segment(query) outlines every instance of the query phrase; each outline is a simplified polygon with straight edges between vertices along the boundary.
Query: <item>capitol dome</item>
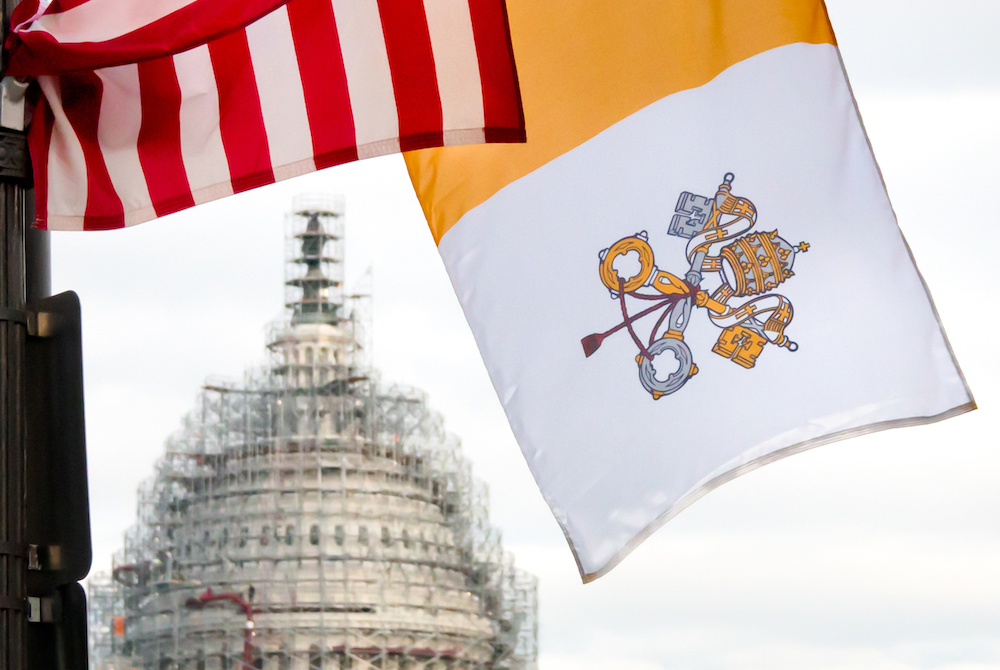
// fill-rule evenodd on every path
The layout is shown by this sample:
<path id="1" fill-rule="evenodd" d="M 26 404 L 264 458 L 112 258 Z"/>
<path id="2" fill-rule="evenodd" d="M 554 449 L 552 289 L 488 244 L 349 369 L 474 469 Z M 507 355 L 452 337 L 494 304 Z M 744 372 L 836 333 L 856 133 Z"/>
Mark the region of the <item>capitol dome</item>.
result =
<path id="1" fill-rule="evenodd" d="M 180 432 L 168 440 L 153 477 L 139 489 L 139 516 L 115 559 L 112 575 L 91 579 L 91 666 L 96 670 L 332 670 L 378 668 L 384 670 L 533 670 L 537 664 L 537 582 L 515 566 L 488 518 L 486 486 L 474 478 L 456 438 L 448 434 L 420 391 L 382 383 L 367 362 L 365 303 L 368 296 L 346 295 L 343 289 L 343 203 L 335 197 L 303 197 L 295 200 L 290 225 L 286 279 L 288 319 L 268 329 L 266 365 L 247 372 L 242 383 L 207 382 Z"/>

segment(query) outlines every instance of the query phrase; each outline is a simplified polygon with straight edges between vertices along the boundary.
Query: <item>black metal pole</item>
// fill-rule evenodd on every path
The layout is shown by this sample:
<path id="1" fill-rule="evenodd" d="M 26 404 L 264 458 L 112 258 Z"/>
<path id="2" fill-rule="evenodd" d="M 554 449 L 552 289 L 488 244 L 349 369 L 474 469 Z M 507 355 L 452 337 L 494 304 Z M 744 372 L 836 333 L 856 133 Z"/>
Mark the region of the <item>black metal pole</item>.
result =
<path id="1" fill-rule="evenodd" d="M 25 343 L 27 335 L 25 267 L 25 190 L 22 186 L 9 182 L 0 183 L 0 318 L 0 666 L 6 670 L 26 670 L 25 646 L 27 619 L 26 581 L 27 561 L 25 514 L 25 376 Z"/>
<path id="2" fill-rule="evenodd" d="M 45 233 L 31 234 L 30 252 L 26 248 L 26 233 L 34 214 L 30 198 L 28 160 L 22 113 L 20 121 L 12 125 L 18 130 L 0 127 L 0 667 L 4 670 L 27 670 L 26 647 L 28 612 L 26 585 L 28 565 L 26 538 L 26 409 L 25 346 L 27 335 L 27 309 L 30 291 L 33 300 L 49 293 L 48 240 Z M 9 30 L 10 15 L 19 0 L 3 0 L 3 20 L 0 38 L 5 38 Z M 8 119 L 0 111 L 0 124 L 11 127 Z"/>

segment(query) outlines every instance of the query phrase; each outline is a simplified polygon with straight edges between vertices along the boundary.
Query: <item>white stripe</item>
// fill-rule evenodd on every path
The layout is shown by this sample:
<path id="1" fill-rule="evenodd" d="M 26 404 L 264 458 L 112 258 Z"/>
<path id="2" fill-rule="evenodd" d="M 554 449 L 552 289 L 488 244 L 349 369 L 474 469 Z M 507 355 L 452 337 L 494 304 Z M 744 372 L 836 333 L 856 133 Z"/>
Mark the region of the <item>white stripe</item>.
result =
<path id="1" fill-rule="evenodd" d="M 139 218 L 146 220 L 155 217 L 137 146 L 142 118 L 138 65 L 133 64 L 97 70 L 95 74 L 102 80 L 103 88 L 98 123 L 98 142 L 113 186 L 122 203 L 127 218 Z"/>
<path id="2" fill-rule="evenodd" d="M 46 212 L 48 216 L 69 217 L 79 217 L 79 225 L 71 225 L 77 221 L 59 227 L 62 229 L 83 229 L 83 216 L 85 215 L 88 191 L 86 162 L 82 146 L 63 110 L 56 77 L 40 76 L 38 81 L 54 117 L 54 125 L 48 150 L 47 179 L 47 195 Z"/>
<path id="3" fill-rule="evenodd" d="M 41 17 L 19 33 L 45 31 L 61 43 L 101 42 L 119 37 L 163 18 L 191 4 L 197 0 L 147 0 L 140 2 L 128 0 L 89 0 L 68 10 Z"/>
<path id="4" fill-rule="evenodd" d="M 470 144 L 480 144 L 485 143 L 485 134 L 483 126 L 478 128 L 454 130 L 445 130 L 443 134 L 443 146 L 454 146 Z"/>
<path id="5" fill-rule="evenodd" d="M 195 203 L 199 204 L 233 194 L 230 171 L 221 135 L 218 91 L 208 47 L 203 45 L 173 57 L 181 94 L 180 117 L 181 143 L 181 154 Z"/>
<path id="6" fill-rule="evenodd" d="M 356 142 L 359 148 L 364 145 L 399 137 L 399 131 L 397 111 L 382 25 L 377 0 L 332 0 L 342 51 L 355 126 Z"/>
<path id="7" fill-rule="evenodd" d="M 423 0 L 432 47 L 442 108 L 444 131 L 481 128 L 485 125 L 483 95 L 478 58 L 468 0 Z"/>
<path id="8" fill-rule="evenodd" d="M 275 180 L 280 180 L 303 174 L 301 161 L 313 161 L 313 147 L 305 100 L 287 10 L 284 6 L 245 28 L 257 86 Z"/>

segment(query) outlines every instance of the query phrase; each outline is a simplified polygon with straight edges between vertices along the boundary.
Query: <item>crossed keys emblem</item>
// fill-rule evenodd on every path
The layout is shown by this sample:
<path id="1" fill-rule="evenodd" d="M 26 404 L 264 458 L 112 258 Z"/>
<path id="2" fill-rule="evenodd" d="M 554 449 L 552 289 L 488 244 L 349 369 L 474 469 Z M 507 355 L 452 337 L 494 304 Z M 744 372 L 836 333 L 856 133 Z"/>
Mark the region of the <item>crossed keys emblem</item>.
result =
<path id="1" fill-rule="evenodd" d="M 768 343 L 796 352 L 798 345 L 787 338 L 784 331 L 793 318 L 793 305 L 785 296 L 770 292 L 795 274 L 792 270 L 796 254 L 808 251 L 810 245 L 804 242 L 793 246 L 775 232 L 751 232 L 757 221 L 757 210 L 750 200 L 732 195 L 733 173 L 727 173 L 713 198 L 682 192 L 666 234 L 687 239 L 686 256 L 690 265 L 683 278 L 657 267 L 647 230 L 621 239 L 599 253 L 599 277 L 620 309 L 622 322 L 605 332 L 591 334 L 581 340 L 586 358 L 592 356 L 608 336 L 625 329 L 639 350 L 636 359 L 640 383 L 656 399 L 674 393 L 699 372 L 683 334 L 695 308 L 705 309 L 711 322 L 723 330 L 711 351 L 750 370 Z M 636 331 L 639 319 L 659 314 L 647 337 L 641 338 Z"/>

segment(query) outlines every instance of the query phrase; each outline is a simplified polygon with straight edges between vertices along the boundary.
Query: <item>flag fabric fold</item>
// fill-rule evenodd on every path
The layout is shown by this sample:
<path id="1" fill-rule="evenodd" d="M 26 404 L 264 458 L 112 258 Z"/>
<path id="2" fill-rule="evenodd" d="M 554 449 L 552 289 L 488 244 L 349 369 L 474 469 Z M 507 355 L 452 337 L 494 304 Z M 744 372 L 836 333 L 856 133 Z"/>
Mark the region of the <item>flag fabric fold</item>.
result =
<path id="1" fill-rule="evenodd" d="M 90 0 L 80 3 L 55 1 L 43 5 L 37 0 L 26 0 L 15 8 L 12 18 L 12 29 L 7 46 L 12 58 L 6 74 L 18 77 L 58 74 L 118 66 L 185 51 L 244 27 L 285 4 L 288 0 L 157 0 L 137 3 L 126 0 Z"/>
<path id="2" fill-rule="evenodd" d="M 524 125 L 503 0 L 159 0 L 139 4 L 115 0 L 90 0 L 21 7 L 16 18 L 9 74 L 35 77 L 37 101 L 29 136 L 36 189 L 37 227 L 73 230 L 111 229 L 136 224 L 214 199 L 348 161 L 411 149 L 468 143 L 524 142 Z"/>
<path id="3" fill-rule="evenodd" d="M 533 475 L 568 539 L 585 582 L 607 573 L 650 533 L 707 492 L 738 475 L 798 451 L 872 431 L 940 420 L 976 408 L 897 223 L 853 99 L 822 0 L 674 0 L 563 2 L 556 0 L 509 0 L 508 7 L 529 139 L 526 145 L 434 148 L 405 155 L 410 175 L 503 407 Z"/>

